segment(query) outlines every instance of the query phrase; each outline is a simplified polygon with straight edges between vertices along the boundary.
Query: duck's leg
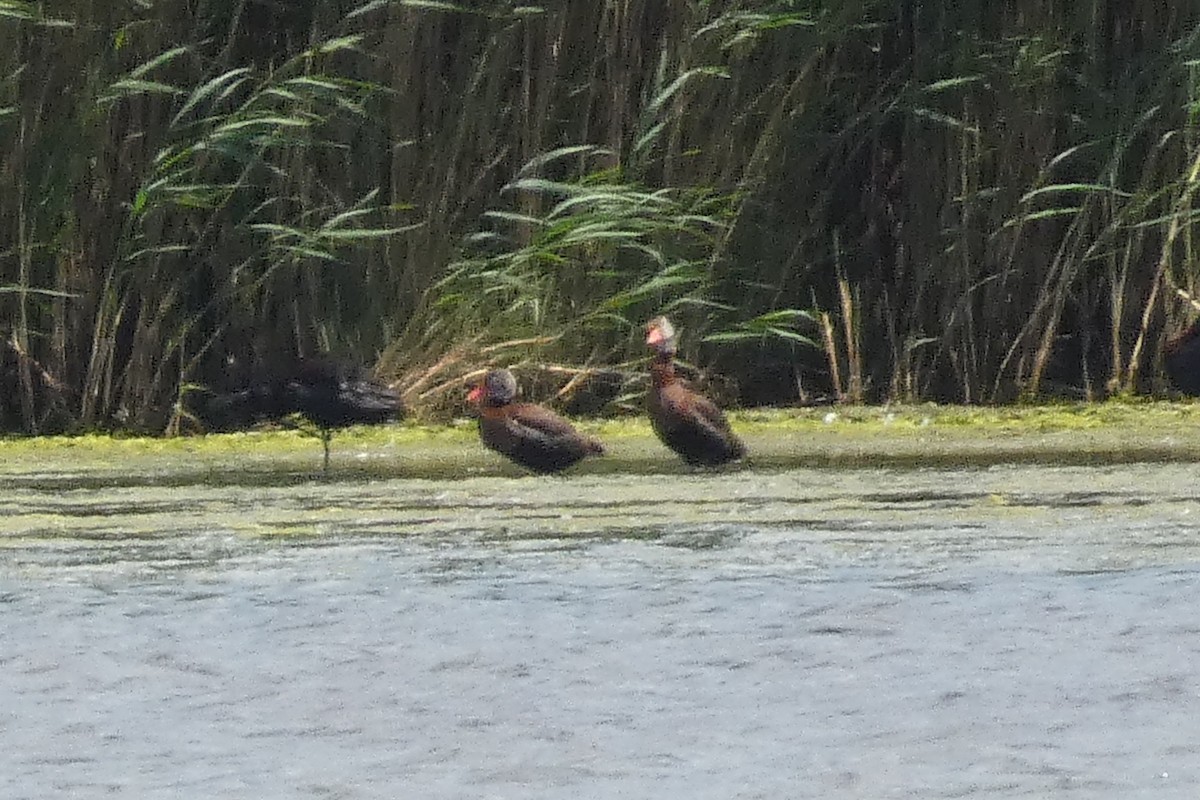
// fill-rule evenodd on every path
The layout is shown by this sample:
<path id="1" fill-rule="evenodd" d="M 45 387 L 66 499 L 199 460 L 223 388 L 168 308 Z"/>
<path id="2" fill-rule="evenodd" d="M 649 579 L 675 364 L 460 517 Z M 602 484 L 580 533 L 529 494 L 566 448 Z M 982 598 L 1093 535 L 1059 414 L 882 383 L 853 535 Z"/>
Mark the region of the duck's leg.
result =
<path id="1" fill-rule="evenodd" d="M 319 435 L 324 449 L 323 470 L 324 474 L 328 475 L 330 467 L 330 450 L 332 437 L 333 433 L 331 429 L 325 428 L 319 428 Z"/>

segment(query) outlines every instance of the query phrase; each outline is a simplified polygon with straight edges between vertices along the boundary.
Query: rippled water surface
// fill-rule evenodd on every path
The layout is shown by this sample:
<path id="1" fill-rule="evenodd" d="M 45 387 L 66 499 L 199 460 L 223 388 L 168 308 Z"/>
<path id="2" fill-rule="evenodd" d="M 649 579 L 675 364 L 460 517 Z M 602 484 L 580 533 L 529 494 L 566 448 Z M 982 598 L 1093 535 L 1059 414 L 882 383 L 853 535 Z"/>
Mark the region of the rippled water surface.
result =
<path id="1" fill-rule="evenodd" d="M 9 476 L 0 521 L 0 797 L 493 798 L 1194 797 L 1200 784 L 1200 600 L 1200 506 L 1190 465 L 1128 465 L 1111 468 L 1000 467 L 975 470 L 748 470 L 712 475 L 580 475 L 556 479 L 475 476 L 454 480 L 252 480 L 207 484 L 90 485 L 51 476 Z"/>

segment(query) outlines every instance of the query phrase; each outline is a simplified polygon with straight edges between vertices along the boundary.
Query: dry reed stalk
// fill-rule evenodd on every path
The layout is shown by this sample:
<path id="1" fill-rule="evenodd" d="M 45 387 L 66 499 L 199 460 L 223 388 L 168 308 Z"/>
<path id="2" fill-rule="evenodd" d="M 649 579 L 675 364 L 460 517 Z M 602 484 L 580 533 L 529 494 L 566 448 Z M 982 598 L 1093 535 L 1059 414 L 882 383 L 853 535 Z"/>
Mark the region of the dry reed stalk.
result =
<path id="1" fill-rule="evenodd" d="M 841 308 L 842 335 L 844 339 L 848 378 L 846 397 L 850 402 L 857 404 L 863 402 L 863 368 L 859 346 L 859 324 L 855 310 L 857 305 L 848 281 L 843 277 L 839 277 L 837 285 Z"/>
<path id="2" fill-rule="evenodd" d="M 838 350 L 834 333 L 834 327 L 830 315 L 822 311 L 819 315 L 820 326 L 833 387 L 839 403 L 845 402 L 847 396 L 840 377 Z"/>

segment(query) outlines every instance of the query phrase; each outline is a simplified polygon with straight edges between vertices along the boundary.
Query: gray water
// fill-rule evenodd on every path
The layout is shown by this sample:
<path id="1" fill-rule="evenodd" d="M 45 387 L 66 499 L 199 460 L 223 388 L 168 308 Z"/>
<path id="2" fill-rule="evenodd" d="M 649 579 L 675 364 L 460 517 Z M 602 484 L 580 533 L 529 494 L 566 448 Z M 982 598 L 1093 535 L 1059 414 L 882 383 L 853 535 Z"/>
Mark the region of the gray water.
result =
<path id="1" fill-rule="evenodd" d="M 974 470 L 798 470 L 677 475 L 580 475 L 559 479 L 475 476 L 455 481 L 249 480 L 223 485 L 92 485 L 59 476 L 14 476 L 0 508 L 0 798 L 186 798 L 999 798 L 1192 798 L 1200 784 L 1200 620 L 1200 506 L 1194 498 L 1196 468 L 1185 465 L 1129 465 L 1112 468 L 1004 467 Z"/>

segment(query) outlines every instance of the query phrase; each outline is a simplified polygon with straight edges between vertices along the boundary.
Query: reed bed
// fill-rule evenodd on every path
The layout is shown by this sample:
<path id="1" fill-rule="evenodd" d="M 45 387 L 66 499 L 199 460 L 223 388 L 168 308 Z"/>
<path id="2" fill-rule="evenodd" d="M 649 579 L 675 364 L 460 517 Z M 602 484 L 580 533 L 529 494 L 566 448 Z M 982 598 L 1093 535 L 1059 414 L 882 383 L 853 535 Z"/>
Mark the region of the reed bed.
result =
<path id="1" fill-rule="evenodd" d="M 776 2 L 604 0 L 538 6 L 486 0 L 468 5 L 428 0 L 234 0 L 34 3 L 0 0 L 0 210 L 0 428 L 27 433 L 82 429 L 187 430 L 189 392 L 228 385 L 274 355 L 332 351 L 373 365 L 421 411 L 453 409 L 459 385 L 492 363 L 518 364 L 547 396 L 603 370 L 639 384 L 642 322 L 656 312 L 676 316 L 686 360 L 711 377 L 728 400 L 746 405 L 880 401 L 986 403 L 1053 397 L 1092 399 L 1163 391 L 1158 351 L 1194 312 L 1180 293 L 1196 294 L 1195 191 L 1200 179 L 1200 7 L 1088 2 L 1065 9 L 1028 2 Z"/>

